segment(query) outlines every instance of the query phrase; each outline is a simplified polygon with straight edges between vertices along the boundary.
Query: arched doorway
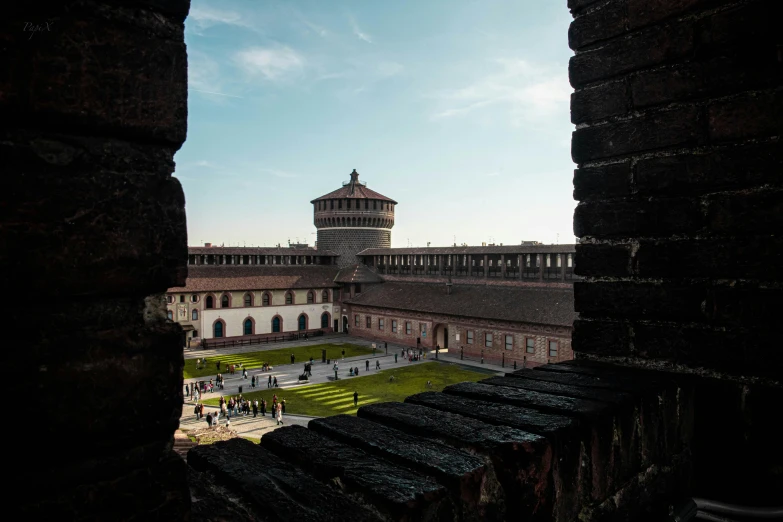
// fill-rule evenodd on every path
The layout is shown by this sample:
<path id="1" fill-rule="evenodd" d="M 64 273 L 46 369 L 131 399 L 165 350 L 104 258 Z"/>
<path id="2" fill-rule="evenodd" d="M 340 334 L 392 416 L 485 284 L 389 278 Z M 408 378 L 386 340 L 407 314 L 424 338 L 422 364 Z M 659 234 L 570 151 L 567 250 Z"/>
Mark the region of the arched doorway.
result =
<path id="1" fill-rule="evenodd" d="M 329 327 L 330 319 L 328 312 L 324 312 L 321 317 L 321 328 L 327 328 Z"/>
<path id="2" fill-rule="evenodd" d="M 443 349 L 447 349 L 449 346 L 449 336 L 448 329 L 447 325 L 439 324 L 434 326 L 433 335 L 433 348 L 439 346 Z"/>
<path id="3" fill-rule="evenodd" d="M 343 316 L 343 332 L 346 333 L 348 332 L 348 318 L 347 316 Z"/>

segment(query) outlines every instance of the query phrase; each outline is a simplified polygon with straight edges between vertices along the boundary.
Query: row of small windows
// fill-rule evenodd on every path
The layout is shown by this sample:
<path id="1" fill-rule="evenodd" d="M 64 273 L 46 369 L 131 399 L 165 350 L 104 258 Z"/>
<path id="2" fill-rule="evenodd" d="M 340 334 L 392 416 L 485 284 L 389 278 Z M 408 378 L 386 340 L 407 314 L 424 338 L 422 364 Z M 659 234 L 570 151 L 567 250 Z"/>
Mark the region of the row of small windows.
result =
<path id="1" fill-rule="evenodd" d="M 372 201 L 372 210 L 379 210 L 392 211 L 392 204 L 389 202 L 377 200 L 361 199 L 339 199 L 335 200 L 325 200 L 319 201 L 316 205 L 316 210 L 327 210 L 327 205 L 329 206 L 328 210 L 335 210 L 335 201 L 337 201 L 337 205 L 336 209 L 342 209 L 344 200 L 346 209 L 353 209 L 361 210 L 363 205 L 363 210 L 370 210 L 370 201 Z M 363 200 L 364 205 L 361 204 Z"/>
<path id="2" fill-rule="evenodd" d="M 548 340 L 548 349 L 549 357 L 558 357 L 558 352 L 559 342 L 556 340 Z M 529 337 L 525 337 L 525 352 L 529 354 L 533 354 L 536 352 L 535 343 L 535 338 Z M 507 350 L 513 350 L 514 346 L 514 335 L 504 334 L 504 348 Z M 488 348 L 493 348 L 494 337 L 492 333 L 486 332 L 484 339 L 484 346 Z M 466 330 L 466 344 L 471 345 L 475 344 L 474 331 L 472 330 Z"/>
<path id="3" fill-rule="evenodd" d="M 248 318 L 243 321 L 243 335 L 255 335 L 255 322 L 252 318 Z M 220 338 L 225 336 L 225 324 L 222 319 L 215 322 L 213 328 L 213 333 L 215 338 Z M 283 330 L 283 320 L 278 316 L 274 316 L 271 321 L 271 329 L 272 333 L 281 333 Z M 297 331 L 304 331 L 308 329 L 309 317 L 305 314 L 301 314 L 297 319 Z M 321 328 L 329 328 L 330 316 L 328 312 L 324 312 L 321 316 Z"/>
<path id="4" fill-rule="evenodd" d="M 391 333 L 399 333 L 399 323 L 397 319 L 391 319 Z M 411 335 L 412 333 L 411 321 L 404 321 L 403 327 L 406 335 Z M 378 318 L 378 329 L 382 331 L 386 328 L 386 320 L 383 318 Z M 365 325 L 367 329 L 372 328 L 372 316 L 368 315 L 365 318 Z M 359 328 L 360 325 L 360 315 L 356 314 L 354 318 L 354 325 Z M 422 323 L 422 331 L 426 331 L 426 325 Z"/>
<path id="5" fill-rule="evenodd" d="M 220 304 L 221 308 L 229 308 L 231 305 L 231 300 L 229 295 L 225 294 L 220 297 Z M 249 307 L 254 306 L 254 299 L 252 294 L 246 293 L 243 299 L 243 303 L 245 307 Z M 272 298 L 271 293 L 265 292 L 262 296 L 262 306 L 270 306 Z M 285 296 L 285 305 L 295 304 L 295 296 L 293 292 L 287 292 Z M 205 308 L 210 309 L 215 308 L 215 298 L 211 295 L 206 297 Z M 307 305 L 316 303 L 316 294 L 312 291 L 308 291 L 306 298 Z M 330 302 L 329 290 L 323 290 L 321 297 L 322 302 Z M 191 297 L 191 303 L 198 303 L 198 297 L 196 294 Z M 172 304 L 175 300 L 174 296 L 167 296 L 168 303 Z M 182 303 L 185 297 L 184 295 L 180 295 L 178 300 Z"/>

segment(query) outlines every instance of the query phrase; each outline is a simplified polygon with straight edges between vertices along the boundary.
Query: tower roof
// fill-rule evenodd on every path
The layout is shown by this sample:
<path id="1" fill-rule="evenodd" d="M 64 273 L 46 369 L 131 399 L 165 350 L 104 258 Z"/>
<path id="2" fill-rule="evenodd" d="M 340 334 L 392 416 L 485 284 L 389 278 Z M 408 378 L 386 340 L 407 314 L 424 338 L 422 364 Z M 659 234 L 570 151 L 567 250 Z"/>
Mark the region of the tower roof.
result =
<path id="1" fill-rule="evenodd" d="M 359 182 L 359 173 L 354 169 L 350 176 L 349 182 L 344 182 L 342 187 L 336 190 L 311 201 L 311 204 L 321 200 L 336 199 L 342 199 L 346 198 L 353 199 L 375 199 L 384 201 L 388 201 L 397 205 L 396 201 L 367 188 L 366 184 Z"/>

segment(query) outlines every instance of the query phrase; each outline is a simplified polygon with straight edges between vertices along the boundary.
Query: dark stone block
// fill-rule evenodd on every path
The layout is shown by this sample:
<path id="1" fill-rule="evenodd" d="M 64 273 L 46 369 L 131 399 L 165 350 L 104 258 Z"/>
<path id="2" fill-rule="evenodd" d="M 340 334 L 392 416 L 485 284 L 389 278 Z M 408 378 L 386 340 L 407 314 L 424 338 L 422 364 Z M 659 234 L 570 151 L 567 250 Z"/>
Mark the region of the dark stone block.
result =
<path id="1" fill-rule="evenodd" d="M 707 215 L 708 227 L 712 232 L 724 234 L 738 234 L 747 233 L 756 235 L 761 234 L 777 234 L 783 229 L 783 189 L 773 187 L 753 191 L 717 194 L 707 197 Z"/>
<path id="2" fill-rule="evenodd" d="M 569 48 L 576 50 L 595 42 L 608 39 L 626 32 L 627 20 L 626 10 L 627 12 L 626 2 L 609 2 L 578 17 L 571 23 L 568 33 Z"/>
<path id="3" fill-rule="evenodd" d="M 644 26 L 657 22 L 672 16 L 686 12 L 694 8 L 710 4 L 719 3 L 720 0 L 627 0 L 628 19 L 629 25 L 633 28 Z"/>
<path id="4" fill-rule="evenodd" d="M 574 329 L 572 333 L 572 349 L 578 353 L 589 353 L 601 355 L 628 355 L 630 351 L 630 332 L 628 326 L 622 322 L 580 318 L 574 321 Z"/>
<path id="5" fill-rule="evenodd" d="M 701 108 L 696 107 L 681 107 L 675 110 L 647 113 L 629 120 L 579 128 L 572 134 L 572 158 L 574 162 L 580 164 L 588 161 L 677 146 L 693 146 L 705 143 L 706 139 L 703 128 Z"/>
<path id="6" fill-rule="evenodd" d="M 571 85 L 578 88 L 595 81 L 612 78 L 635 70 L 676 60 L 687 56 L 693 51 L 694 41 L 691 21 L 673 23 L 660 25 L 641 30 L 624 38 L 617 38 L 608 42 L 595 50 L 581 52 L 570 59 L 569 74 Z"/>
<path id="7" fill-rule="evenodd" d="M 592 87 L 579 90 L 571 94 L 571 121 L 575 124 L 603 119 L 613 116 L 625 114 L 630 110 L 630 96 L 627 82 L 624 80 L 611 82 Z"/>
<path id="8" fill-rule="evenodd" d="M 260 519 L 329 521 L 358 520 L 381 520 L 378 515 L 349 499 L 336 489 L 325 486 L 307 474 L 285 462 L 269 451 L 244 439 L 237 438 L 228 441 L 194 447 L 188 453 L 188 464 L 195 470 L 211 474 L 234 494 L 241 493 L 242 499 L 254 508 L 254 515 Z"/>
<path id="9" fill-rule="evenodd" d="M 631 196 L 631 171 L 630 162 L 623 162 L 591 167 L 582 167 L 574 171 L 574 189 L 573 196 L 575 200 L 588 201 L 627 196 Z"/>
<path id="10" fill-rule="evenodd" d="M 754 93 L 724 101 L 715 102 L 709 106 L 708 111 L 709 138 L 713 141 L 740 140 L 773 136 L 780 136 L 783 132 L 783 97 L 779 91 L 768 91 L 761 93 Z"/>
<path id="11" fill-rule="evenodd" d="M 414 519 L 429 521 L 451 520 L 454 516 L 454 508 L 446 489 L 431 478 L 394 465 L 358 449 L 337 443 L 300 426 L 289 426 L 264 434 L 261 441 L 262 446 L 286 460 L 297 464 L 320 480 L 326 482 L 338 481 L 349 494 L 361 497 L 363 501 L 374 506 L 387 516 L 397 520 Z"/>
<path id="12" fill-rule="evenodd" d="M 663 236 L 668 237 L 674 234 L 701 232 L 705 226 L 705 218 L 698 201 L 686 198 L 669 199 L 657 198 L 638 201 L 618 200 L 594 202 L 584 202 L 577 205 L 574 216 L 574 233 L 580 237 L 589 236 L 618 237 L 626 238 L 640 236 Z"/>
<path id="13" fill-rule="evenodd" d="M 554 501 L 552 487 L 552 448 L 544 437 L 510 427 L 490 425 L 472 418 L 409 403 L 389 403 L 373 404 L 359 408 L 357 415 L 398 429 L 419 438 L 432 439 L 482 455 L 490 461 L 504 492 L 504 501 L 508 519 L 526 517 L 532 520 L 550 520 Z"/>
<path id="14" fill-rule="evenodd" d="M 448 488 L 454 499 L 456 505 L 461 505 L 464 518 L 471 519 L 477 517 L 483 520 L 500 520 L 504 518 L 502 507 L 503 501 L 496 479 L 485 468 L 484 461 L 466 452 L 443 444 L 412 436 L 400 431 L 368 420 L 346 415 L 340 415 L 309 421 L 308 428 L 313 431 L 407 467 L 434 477 Z"/>
<path id="15" fill-rule="evenodd" d="M 594 317 L 633 318 L 655 318 L 659 320 L 689 321 L 704 322 L 710 319 L 709 294 L 705 285 L 694 284 L 690 285 L 685 284 L 614 281 L 616 282 L 602 281 L 600 282 L 576 282 L 574 286 L 575 309 L 582 314 Z"/>
<path id="16" fill-rule="evenodd" d="M 616 276 L 620 277 L 632 275 L 631 254 L 631 245 L 627 244 L 585 243 L 576 244 L 575 273 L 581 276 Z"/>
<path id="17" fill-rule="evenodd" d="M 553 507 L 553 519 L 559 521 L 570 521 L 574 519 L 579 508 L 579 499 L 587 494 L 589 479 L 581 467 L 581 460 L 590 458 L 586 455 L 582 455 L 578 441 L 580 436 L 579 420 L 565 416 L 549 414 L 525 407 L 482 401 L 459 396 L 433 392 L 425 392 L 405 398 L 405 404 L 413 404 L 470 417 L 493 425 L 510 427 L 544 436 L 552 444 L 553 484 L 555 495 L 555 503 Z"/>
<path id="18" fill-rule="evenodd" d="M 598 401 L 614 406 L 628 405 L 633 403 L 633 397 L 625 392 L 618 390 L 606 390 L 581 387 L 567 384 L 526 379 L 533 370 L 522 370 L 509 375 L 518 378 L 500 377 L 493 377 L 479 381 L 479 383 L 534 391 L 553 395 Z"/>

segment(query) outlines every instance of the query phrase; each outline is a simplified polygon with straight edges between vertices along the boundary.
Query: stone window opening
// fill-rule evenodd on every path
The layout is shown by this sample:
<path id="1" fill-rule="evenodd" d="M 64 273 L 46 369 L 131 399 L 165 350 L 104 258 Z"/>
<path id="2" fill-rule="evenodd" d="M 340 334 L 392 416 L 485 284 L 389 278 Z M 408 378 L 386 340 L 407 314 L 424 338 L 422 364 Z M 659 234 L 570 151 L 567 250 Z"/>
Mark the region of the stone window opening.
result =
<path id="1" fill-rule="evenodd" d="M 330 322 L 330 317 L 328 313 L 324 312 L 321 316 L 321 328 L 329 328 Z"/>
<path id="2" fill-rule="evenodd" d="M 412 331 L 411 324 L 410 322 L 405 322 L 405 332 L 407 335 L 411 335 Z"/>
<path id="3" fill-rule="evenodd" d="M 366 315 L 366 328 L 371 328 L 372 324 L 372 317 L 368 315 L 367 317 Z"/>
<path id="4" fill-rule="evenodd" d="M 379 330 L 384 330 L 385 321 L 383 318 L 379 318 L 378 327 Z"/>
<path id="5" fill-rule="evenodd" d="M 185 301 L 185 297 L 184 295 L 180 295 L 179 297 L 179 301 L 180 303 L 184 303 Z"/>
<path id="6" fill-rule="evenodd" d="M 266 291 L 263 295 L 262 300 L 262 305 L 265 306 L 270 306 L 271 300 L 271 295 L 267 292 Z"/>
<path id="7" fill-rule="evenodd" d="M 550 340 L 548 343 L 549 348 L 548 353 L 549 351 L 549 357 L 557 357 L 558 355 L 558 341 L 554 340 Z"/>
<path id="8" fill-rule="evenodd" d="M 192 312 L 192 321 L 197 321 L 199 317 L 199 314 L 197 309 L 193 309 Z"/>
<path id="9" fill-rule="evenodd" d="M 369 200 L 365 200 L 365 210 L 369 209 Z"/>
<path id="10" fill-rule="evenodd" d="M 330 210 L 334 210 L 334 200 L 330 200 Z"/>
<path id="11" fill-rule="evenodd" d="M 357 314 L 354 316 L 355 320 L 355 327 L 359 327 L 360 325 L 360 319 L 358 314 Z"/>
<path id="12" fill-rule="evenodd" d="M 392 320 L 392 333 L 397 333 L 398 329 L 398 321 L 396 320 Z"/>
<path id="13" fill-rule="evenodd" d="M 347 198 L 346 207 L 349 211 L 351 208 L 351 200 L 349 199 L 348 200 Z"/>
<path id="14" fill-rule="evenodd" d="M 342 199 L 340 200 L 338 200 L 338 209 L 342 209 Z"/>
<path id="15" fill-rule="evenodd" d="M 474 332 L 471 330 L 467 330 L 466 333 L 466 343 L 471 345 L 474 344 Z"/>
<path id="16" fill-rule="evenodd" d="M 513 336 L 511 335 L 505 335 L 505 349 L 508 350 L 513 350 Z"/>
<path id="17" fill-rule="evenodd" d="M 207 296 L 206 301 L 206 308 L 209 309 L 213 309 L 214 307 L 214 300 L 213 296 Z"/>
<path id="18" fill-rule="evenodd" d="M 272 332 L 275 333 L 280 333 L 282 330 L 282 321 L 280 317 L 276 316 L 272 318 Z"/>
<path id="19" fill-rule="evenodd" d="M 294 304 L 294 300 L 293 293 L 289 291 L 290 292 L 286 292 L 285 297 L 285 303 L 286 305 L 290 305 Z"/>
<path id="20" fill-rule="evenodd" d="M 254 331 L 254 323 L 252 319 L 251 318 L 247 318 L 243 323 L 243 335 L 253 335 Z"/>
<path id="21" fill-rule="evenodd" d="M 191 295 L 191 300 L 190 298 L 191 303 L 197 303 L 199 300 L 199 296 L 195 294 L 193 295 Z"/>
<path id="22" fill-rule="evenodd" d="M 329 302 L 329 294 L 328 290 L 324 290 L 322 293 L 322 302 Z"/>
<path id="23" fill-rule="evenodd" d="M 485 333 L 485 347 L 490 348 L 492 348 L 493 344 L 493 334 L 491 333 Z"/>
<path id="24" fill-rule="evenodd" d="M 229 308 L 230 306 L 230 300 L 228 295 L 224 294 L 221 298 L 221 308 Z"/>
<path id="25" fill-rule="evenodd" d="M 299 331 L 303 331 L 307 330 L 308 324 L 308 318 L 306 314 L 301 314 L 298 318 L 298 329 Z"/>
<path id="26" fill-rule="evenodd" d="M 213 333 L 215 338 L 220 338 L 224 337 L 224 333 L 225 327 L 224 323 L 222 320 L 218 320 L 214 323 L 213 328 Z"/>
<path id="27" fill-rule="evenodd" d="M 556 255 L 556 266 L 557 268 L 561 268 L 562 264 L 561 255 L 557 254 Z"/>
<path id="28" fill-rule="evenodd" d="M 377 210 L 377 201 L 375 200 L 373 200 L 373 210 Z"/>
<path id="29" fill-rule="evenodd" d="M 535 354 L 535 339 L 530 337 L 525 338 L 526 348 L 526 353 L 533 354 Z"/>
<path id="30" fill-rule="evenodd" d="M 315 301 L 315 297 L 314 292 L 310 291 L 308 291 L 307 296 L 307 303 L 310 304 L 314 303 Z"/>
<path id="31" fill-rule="evenodd" d="M 567 266 L 568 268 L 572 268 L 573 266 L 573 261 L 572 254 L 568 254 L 567 257 Z"/>
<path id="32" fill-rule="evenodd" d="M 247 293 L 244 297 L 244 306 L 247 307 L 252 307 L 253 305 L 253 299 L 251 294 Z"/>
<path id="33" fill-rule="evenodd" d="M 170 295 L 166 297 L 166 299 L 167 303 L 172 304 L 174 303 L 174 297 Z"/>

